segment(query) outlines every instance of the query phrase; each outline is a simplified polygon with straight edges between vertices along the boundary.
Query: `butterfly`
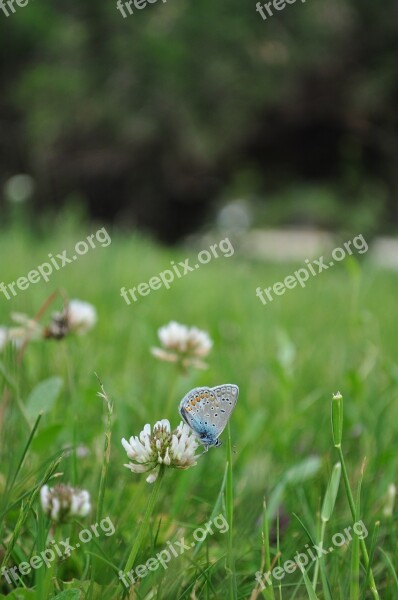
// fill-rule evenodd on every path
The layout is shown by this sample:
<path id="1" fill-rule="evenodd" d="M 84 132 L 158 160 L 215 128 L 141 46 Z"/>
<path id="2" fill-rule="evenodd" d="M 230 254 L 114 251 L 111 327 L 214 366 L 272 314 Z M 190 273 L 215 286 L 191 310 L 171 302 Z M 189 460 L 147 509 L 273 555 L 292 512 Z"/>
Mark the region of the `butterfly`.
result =
<path id="1" fill-rule="evenodd" d="M 192 430 L 201 443 L 205 446 L 205 451 L 212 446 L 218 447 L 223 443 L 218 439 L 223 431 L 236 404 L 239 392 L 238 386 L 231 384 L 224 384 L 213 388 L 205 387 L 195 388 L 188 392 L 181 401 L 179 407 L 179 411 L 181 416 L 185 422 Z"/>

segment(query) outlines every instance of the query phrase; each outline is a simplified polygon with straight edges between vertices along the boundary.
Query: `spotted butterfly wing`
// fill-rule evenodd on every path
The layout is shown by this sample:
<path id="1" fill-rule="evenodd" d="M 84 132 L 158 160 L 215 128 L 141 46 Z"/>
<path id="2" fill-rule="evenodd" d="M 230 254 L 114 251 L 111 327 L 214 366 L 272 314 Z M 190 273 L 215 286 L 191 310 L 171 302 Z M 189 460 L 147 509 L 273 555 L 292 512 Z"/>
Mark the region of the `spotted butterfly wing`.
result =
<path id="1" fill-rule="evenodd" d="M 183 419 L 199 439 L 206 447 L 221 445 L 219 437 L 223 431 L 236 404 L 239 392 L 238 386 L 231 384 L 225 384 L 214 388 L 204 387 L 195 388 L 186 394 L 182 400 L 179 407 L 179 411 Z"/>

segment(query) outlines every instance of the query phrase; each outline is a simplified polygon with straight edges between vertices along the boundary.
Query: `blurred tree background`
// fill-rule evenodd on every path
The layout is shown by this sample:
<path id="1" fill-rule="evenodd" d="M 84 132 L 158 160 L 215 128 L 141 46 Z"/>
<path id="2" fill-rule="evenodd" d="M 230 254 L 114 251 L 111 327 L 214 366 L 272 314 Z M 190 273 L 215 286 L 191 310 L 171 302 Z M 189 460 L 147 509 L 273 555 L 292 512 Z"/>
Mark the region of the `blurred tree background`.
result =
<path id="1" fill-rule="evenodd" d="M 124 19 L 115 2 L 30 0 L 26 7 L 19 7 L 7 17 L 0 11 L 1 64 L 0 69 L 0 158 L 1 214 L 5 214 L 5 190 L 10 177 L 22 172 L 31 176 L 35 182 L 31 213 L 49 212 L 69 203 L 80 204 L 90 216 L 138 227 L 151 232 L 170 243 L 203 225 L 224 203 L 241 197 L 252 206 L 257 225 L 303 224 L 329 228 L 360 227 L 363 233 L 394 232 L 398 223 L 398 2 L 389 0 L 379 5 L 372 0 L 298 0 L 264 21 L 256 10 L 256 1 L 172 0 L 150 4 Z"/>

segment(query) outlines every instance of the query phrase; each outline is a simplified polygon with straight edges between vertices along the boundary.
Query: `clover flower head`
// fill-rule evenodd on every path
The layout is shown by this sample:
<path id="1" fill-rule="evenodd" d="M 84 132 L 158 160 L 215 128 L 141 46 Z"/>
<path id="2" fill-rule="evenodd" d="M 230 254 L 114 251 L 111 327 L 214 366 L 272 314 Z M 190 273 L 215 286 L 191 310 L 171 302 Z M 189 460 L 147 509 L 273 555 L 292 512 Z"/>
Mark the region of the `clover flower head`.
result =
<path id="1" fill-rule="evenodd" d="M 18 326 L 8 327 L 0 326 L 0 351 L 2 351 L 8 342 L 12 343 L 15 348 L 20 348 L 23 344 L 23 343 L 32 339 L 37 339 L 41 337 L 43 332 L 43 329 L 38 322 L 23 313 L 11 312 L 11 318 Z"/>
<path id="2" fill-rule="evenodd" d="M 68 315 L 68 324 L 71 331 L 80 334 L 86 333 L 88 331 L 93 328 L 97 321 L 97 313 L 95 308 L 92 304 L 80 300 L 74 299 L 69 302 L 67 313 Z"/>
<path id="3" fill-rule="evenodd" d="M 52 488 L 46 485 L 41 488 L 40 495 L 41 505 L 44 513 L 51 518 L 52 521 L 59 522 L 66 522 L 69 518 L 76 517 L 85 517 L 91 510 L 90 496 L 88 491 L 75 488 L 64 484 L 60 484 Z"/>
<path id="4" fill-rule="evenodd" d="M 170 323 L 162 327 L 158 331 L 158 336 L 163 348 L 152 348 L 151 351 L 154 356 L 162 360 L 172 362 L 179 362 L 185 368 L 189 366 L 193 366 L 197 368 L 207 368 L 207 366 L 201 359 L 205 357 L 210 351 L 213 343 L 207 332 L 201 330 L 195 327 L 191 327 L 172 321 Z"/>
<path id="5" fill-rule="evenodd" d="M 92 304 L 79 300 L 75 299 L 68 302 L 63 311 L 54 313 L 53 312 L 51 324 L 46 329 L 45 338 L 61 339 L 70 333 L 74 333 L 81 335 L 90 330 L 97 323 L 97 313 L 95 308 Z"/>
<path id="6" fill-rule="evenodd" d="M 187 469 L 197 464 L 195 453 L 198 446 L 198 442 L 188 426 L 183 422 L 172 432 L 168 419 L 164 419 L 155 423 L 151 433 L 151 426 L 147 424 L 138 436 L 132 436 L 128 441 L 123 438 L 122 443 L 130 462 L 124 465 L 135 473 L 149 473 L 146 482 L 153 483 L 157 478 L 160 465 L 178 469 Z"/>

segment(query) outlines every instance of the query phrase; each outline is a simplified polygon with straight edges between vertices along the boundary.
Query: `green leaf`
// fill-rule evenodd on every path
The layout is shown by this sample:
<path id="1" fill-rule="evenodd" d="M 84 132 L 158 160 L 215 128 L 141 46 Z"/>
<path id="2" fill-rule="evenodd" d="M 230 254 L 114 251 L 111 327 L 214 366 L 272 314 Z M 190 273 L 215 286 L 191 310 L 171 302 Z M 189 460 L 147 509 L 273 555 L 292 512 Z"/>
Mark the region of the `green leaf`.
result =
<path id="1" fill-rule="evenodd" d="M 334 466 L 327 490 L 325 495 L 321 513 L 321 519 L 326 522 L 329 521 L 333 511 L 339 487 L 341 475 L 341 463 L 336 463 Z"/>
<path id="2" fill-rule="evenodd" d="M 316 456 L 312 456 L 305 459 L 288 470 L 271 493 L 267 509 L 268 519 L 272 520 L 276 514 L 278 506 L 281 502 L 287 486 L 292 485 L 296 486 L 301 484 L 315 476 L 321 467 L 321 459 Z"/>
<path id="3" fill-rule="evenodd" d="M 380 549 L 380 550 L 383 556 L 394 583 L 394 587 L 396 592 L 398 593 L 398 579 L 397 575 L 396 570 L 388 554 L 381 548 Z"/>
<path id="4" fill-rule="evenodd" d="M 18 588 L 14 590 L 11 593 L 6 596 L 1 594 L 0 599 L 13 600 L 34 600 L 36 597 L 36 592 L 33 590 L 25 588 Z"/>
<path id="5" fill-rule="evenodd" d="M 63 591 L 55 597 L 54 598 L 53 600 L 80 600 L 81 596 L 81 590 L 77 589 L 73 589 L 69 590 L 65 590 Z"/>
<path id="6" fill-rule="evenodd" d="M 291 485 L 297 485 L 306 481 L 310 479 L 316 475 L 319 470 L 321 466 L 321 459 L 317 456 L 310 456 L 299 463 L 288 469 L 286 473 L 283 478 L 285 482 Z"/>
<path id="7" fill-rule="evenodd" d="M 29 396 L 26 403 L 26 412 L 28 416 L 34 418 L 42 411 L 45 413 L 50 411 L 53 407 L 63 385 L 63 380 L 58 377 L 52 377 L 39 383 L 33 390 Z"/>
<path id="8" fill-rule="evenodd" d="M 32 443 L 32 450 L 36 452 L 40 452 L 45 450 L 52 446 L 57 439 L 60 433 L 63 429 L 64 425 L 60 423 L 56 423 L 44 429 L 38 434 L 36 436 Z"/>
<path id="9" fill-rule="evenodd" d="M 304 581 L 307 591 L 310 600 L 318 600 L 318 598 L 313 587 L 304 567 L 300 564 L 299 563 L 299 567 L 302 572 L 303 577 Z"/>

